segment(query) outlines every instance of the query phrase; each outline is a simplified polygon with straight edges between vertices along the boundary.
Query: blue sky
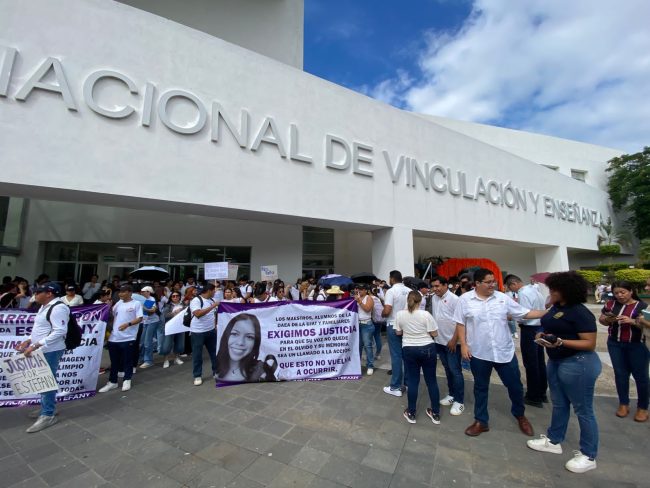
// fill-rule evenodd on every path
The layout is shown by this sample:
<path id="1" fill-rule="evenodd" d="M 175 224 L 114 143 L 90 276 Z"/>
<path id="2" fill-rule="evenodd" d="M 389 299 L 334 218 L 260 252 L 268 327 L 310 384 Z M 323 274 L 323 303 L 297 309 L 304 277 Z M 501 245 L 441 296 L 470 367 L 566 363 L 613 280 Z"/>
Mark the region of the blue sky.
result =
<path id="1" fill-rule="evenodd" d="M 650 0 L 570 0 L 329 0 L 305 0 L 305 71 L 407 110 L 537 132 L 637 152 L 650 143 L 650 29 L 646 26 L 650 15 Z"/>

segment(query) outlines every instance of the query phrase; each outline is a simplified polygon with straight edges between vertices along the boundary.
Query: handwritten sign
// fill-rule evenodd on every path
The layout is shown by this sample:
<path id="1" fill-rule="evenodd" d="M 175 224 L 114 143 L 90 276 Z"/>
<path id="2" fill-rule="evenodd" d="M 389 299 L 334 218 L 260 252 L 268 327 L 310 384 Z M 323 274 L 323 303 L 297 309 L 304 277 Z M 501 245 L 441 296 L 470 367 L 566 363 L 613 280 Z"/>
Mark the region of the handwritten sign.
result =
<path id="1" fill-rule="evenodd" d="M 277 265 L 268 265 L 266 266 L 261 266 L 261 281 L 273 281 L 278 279 L 278 269 Z"/>
<path id="2" fill-rule="evenodd" d="M 25 357 L 24 354 L 16 354 L 2 359 L 2 370 L 16 397 L 24 397 L 59 389 L 57 383 L 46 360 L 42 351 L 36 350 L 29 357 Z"/>
<path id="3" fill-rule="evenodd" d="M 237 280 L 238 270 L 238 265 L 236 264 L 230 264 L 229 262 L 228 267 L 228 280 L 232 281 L 236 281 Z"/>
<path id="4" fill-rule="evenodd" d="M 228 273 L 228 262 L 213 262 L 211 263 L 204 263 L 205 270 L 204 275 L 206 280 L 224 280 L 229 278 Z"/>

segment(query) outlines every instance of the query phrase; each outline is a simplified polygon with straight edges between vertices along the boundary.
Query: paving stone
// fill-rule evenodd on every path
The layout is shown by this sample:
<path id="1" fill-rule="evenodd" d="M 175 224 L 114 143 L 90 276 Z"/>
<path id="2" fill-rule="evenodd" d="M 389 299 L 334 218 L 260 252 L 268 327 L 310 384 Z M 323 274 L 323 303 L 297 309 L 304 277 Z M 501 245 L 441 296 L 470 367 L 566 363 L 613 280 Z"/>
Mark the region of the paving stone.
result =
<path id="1" fill-rule="evenodd" d="M 359 466 L 359 468 L 356 472 L 352 484 L 353 488 L 388 488 L 392 479 L 392 474 L 367 466 Z"/>
<path id="2" fill-rule="evenodd" d="M 289 423 L 277 420 L 272 420 L 262 425 L 261 431 L 269 434 L 274 436 L 281 437 L 294 427 L 294 425 Z"/>
<path id="3" fill-rule="evenodd" d="M 302 445 L 292 442 L 281 439 L 268 450 L 274 460 L 281 462 L 285 464 L 289 464 L 294 459 L 297 454 L 303 447 Z"/>
<path id="4" fill-rule="evenodd" d="M 56 486 L 64 488 L 96 488 L 106 484 L 107 482 L 93 471 L 87 471 L 79 475 L 72 477 L 68 477 Z"/>
<path id="5" fill-rule="evenodd" d="M 284 439 L 295 442 L 299 444 L 304 444 L 308 443 L 310 439 L 315 435 L 315 431 L 299 426 L 295 426 L 283 436 Z"/>
<path id="6" fill-rule="evenodd" d="M 268 486 L 270 488 L 302 488 L 306 486 L 315 478 L 314 474 L 308 472 L 291 466 L 285 466 L 275 478 Z"/>
<path id="7" fill-rule="evenodd" d="M 319 472 L 318 475 L 336 483 L 347 486 L 353 486 L 356 474 L 359 470 L 359 465 L 356 463 L 350 462 L 334 456 L 332 456 Z"/>
<path id="8" fill-rule="evenodd" d="M 36 473 L 16 455 L 3 458 L 1 477 L 2 481 L 5 486 L 9 486 L 34 477 Z"/>
<path id="9" fill-rule="evenodd" d="M 238 476 L 227 484 L 225 488 L 261 488 L 266 486 L 249 479 L 242 476 Z"/>
<path id="10" fill-rule="evenodd" d="M 15 484 L 10 485 L 9 488 L 49 488 L 46 482 L 39 477 L 33 477 L 24 480 Z M 4 486 L 9 486 L 9 485 L 1 485 Z M 4 470 L 3 473 L 4 475 Z"/>
<path id="11" fill-rule="evenodd" d="M 452 486 L 456 488 L 470 488 L 472 484 L 470 472 L 464 471 L 447 466 L 436 466 L 433 471 L 432 486 Z"/>
<path id="12" fill-rule="evenodd" d="M 275 461 L 268 457 L 261 456 L 241 473 L 243 476 L 259 483 L 266 485 L 272 482 L 275 478 L 282 470 L 286 465 L 282 463 Z"/>
<path id="13" fill-rule="evenodd" d="M 212 464 L 194 455 L 182 455 L 180 462 L 173 465 L 168 469 L 163 469 L 167 466 L 161 462 L 156 463 L 158 470 L 163 470 L 167 476 L 182 483 L 184 483 L 201 473 L 211 468 Z"/>
<path id="14" fill-rule="evenodd" d="M 396 477 L 406 477 L 425 484 L 429 484 L 431 481 L 433 469 L 433 457 L 420 455 L 410 455 L 406 456 L 401 456 L 396 467 L 394 475 Z"/>
<path id="15" fill-rule="evenodd" d="M 369 449 L 366 455 L 362 461 L 363 465 L 391 474 L 395 472 L 400 455 L 399 451 L 390 451 L 383 449 L 374 447 Z"/>
<path id="16" fill-rule="evenodd" d="M 74 477 L 81 474 L 88 472 L 89 468 L 77 460 L 72 461 L 72 462 L 64 464 L 58 467 L 40 474 L 41 478 L 50 486 L 56 486 L 64 483 Z"/>
<path id="17" fill-rule="evenodd" d="M 312 473 L 317 474 L 329 460 L 332 454 L 306 446 L 305 445 L 297 454 L 290 463 L 290 465 Z"/>

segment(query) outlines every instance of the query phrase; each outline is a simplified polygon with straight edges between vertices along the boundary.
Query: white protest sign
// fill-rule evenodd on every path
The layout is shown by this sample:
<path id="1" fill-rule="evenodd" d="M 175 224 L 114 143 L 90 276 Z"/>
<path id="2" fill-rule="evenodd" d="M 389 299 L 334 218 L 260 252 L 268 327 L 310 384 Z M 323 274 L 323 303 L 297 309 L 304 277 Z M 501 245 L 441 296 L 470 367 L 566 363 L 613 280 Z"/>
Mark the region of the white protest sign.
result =
<path id="1" fill-rule="evenodd" d="M 261 266 L 261 281 L 273 281 L 278 279 L 278 265 L 267 265 L 265 266 Z"/>
<path id="2" fill-rule="evenodd" d="M 165 323 L 165 335 L 173 335 L 175 334 L 189 332 L 189 328 L 183 325 L 183 318 L 185 314 L 185 309 L 178 313 L 170 319 Z"/>
<path id="3" fill-rule="evenodd" d="M 204 265 L 204 276 L 206 280 L 217 280 L 228 279 L 228 262 L 215 262 L 209 263 L 205 262 Z"/>
<path id="4" fill-rule="evenodd" d="M 58 385 L 44 356 L 42 350 L 35 350 L 28 358 L 23 353 L 0 359 L 6 380 L 11 384 L 11 389 L 16 397 L 21 398 L 59 389 Z"/>
<path id="5" fill-rule="evenodd" d="M 238 269 L 238 265 L 236 264 L 230 264 L 229 262 L 228 267 L 228 277 L 227 279 L 231 281 L 236 281 L 237 279 Z"/>

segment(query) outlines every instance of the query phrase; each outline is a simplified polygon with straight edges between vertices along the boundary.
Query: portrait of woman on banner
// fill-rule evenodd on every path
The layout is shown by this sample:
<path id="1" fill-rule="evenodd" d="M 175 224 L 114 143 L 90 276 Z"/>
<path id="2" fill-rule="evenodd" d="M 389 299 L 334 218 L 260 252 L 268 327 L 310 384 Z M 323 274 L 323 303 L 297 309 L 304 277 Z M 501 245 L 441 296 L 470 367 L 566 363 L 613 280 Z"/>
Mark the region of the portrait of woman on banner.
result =
<path id="1" fill-rule="evenodd" d="M 227 382 L 276 382 L 277 359 L 272 355 L 267 355 L 264 361 L 258 360 L 261 341 L 261 326 L 258 318 L 252 314 L 242 313 L 232 318 L 226 327 L 221 338 L 217 355 L 217 380 Z"/>

